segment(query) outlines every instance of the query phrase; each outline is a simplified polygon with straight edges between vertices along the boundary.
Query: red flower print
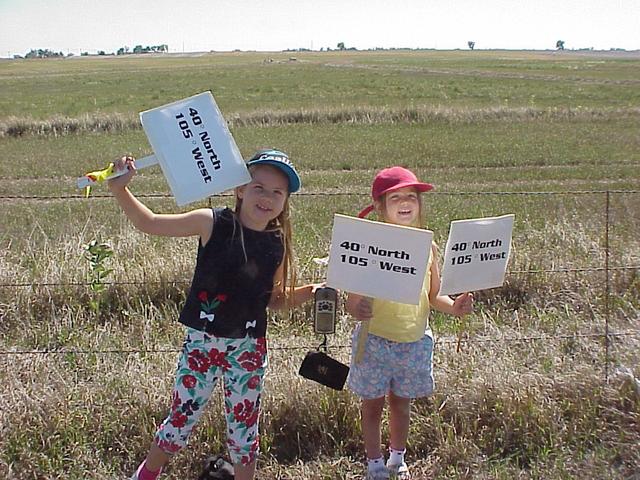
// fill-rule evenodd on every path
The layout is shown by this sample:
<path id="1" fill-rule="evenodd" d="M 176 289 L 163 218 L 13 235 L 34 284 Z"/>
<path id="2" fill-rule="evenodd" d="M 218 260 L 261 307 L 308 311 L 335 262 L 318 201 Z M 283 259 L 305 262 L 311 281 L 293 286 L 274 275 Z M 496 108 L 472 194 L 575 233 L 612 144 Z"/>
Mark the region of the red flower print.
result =
<path id="1" fill-rule="evenodd" d="M 262 355 L 257 352 L 243 352 L 238 359 L 239 362 L 244 369 L 249 372 L 254 371 L 260 367 L 262 363 Z"/>
<path id="2" fill-rule="evenodd" d="M 206 373 L 210 366 L 208 357 L 201 351 L 197 349 L 189 353 L 188 364 L 190 369 L 202 373 Z"/>
<path id="3" fill-rule="evenodd" d="M 250 427 L 257 423 L 258 417 L 259 414 L 257 409 L 256 408 L 248 417 L 245 422 L 246 427 Z"/>
<path id="4" fill-rule="evenodd" d="M 181 428 L 185 426 L 186 422 L 188 419 L 187 415 L 186 415 L 181 412 L 174 412 L 170 421 L 173 426 L 177 428 Z"/>
<path id="5" fill-rule="evenodd" d="M 234 416 L 237 422 L 245 422 L 252 414 L 254 410 L 254 403 L 245 398 L 244 403 L 239 403 L 234 406 Z"/>
<path id="6" fill-rule="evenodd" d="M 200 300 L 201 314 L 200 318 L 204 318 L 203 312 L 205 314 L 213 314 L 220 304 L 226 300 L 227 296 L 226 294 L 217 294 L 213 300 L 209 301 L 208 296 L 208 292 L 202 291 L 197 294 L 198 299 Z M 211 318 L 207 319 L 212 322 L 215 316 L 211 315 Z"/>
<path id="7" fill-rule="evenodd" d="M 264 356 L 266 354 L 267 350 L 267 345 L 265 336 L 257 339 L 256 344 L 256 352 L 259 353 Z"/>
<path id="8" fill-rule="evenodd" d="M 180 446 L 174 443 L 170 442 L 166 440 L 161 440 L 157 442 L 158 447 L 163 451 L 170 454 L 175 453 L 177 453 L 181 448 Z"/>
<path id="9" fill-rule="evenodd" d="M 226 358 L 226 351 L 220 351 L 213 347 L 209 352 L 209 361 L 210 365 L 215 366 L 221 367 L 226 370 L 231 368 L 230 364 Z"/>
<path id="10" fill-rule="evenodd" d="M 182 402 L 177 392 L 175 392 L 174 397 L 172 402 L 171 411 L 174 411 L 178 409 Z"/>
<path id="11" fill-rule="evenodd" d="M 260 382 L 260 377 L 256 375 L 257 376 L 253 376 L 248 380 L 247 385 L 249 389 L 255 389 L 259 386 Z"/>
<path id="12" fill-rule="evenodd" d="M 247 464 L 248 466 L 250 462 L 251 464 L 251 458 L 247 456 L 242 456 L 241 460 L 241 464 L 246 466 Z"/>
<path id="13" fill-rule="evenodd" d="M 197 382 L 196 378 L 192 375 L 185 375 L 182 379 L 182 383 L 185 388 L 191 389 L 195 387 L 197 383 Z"/>

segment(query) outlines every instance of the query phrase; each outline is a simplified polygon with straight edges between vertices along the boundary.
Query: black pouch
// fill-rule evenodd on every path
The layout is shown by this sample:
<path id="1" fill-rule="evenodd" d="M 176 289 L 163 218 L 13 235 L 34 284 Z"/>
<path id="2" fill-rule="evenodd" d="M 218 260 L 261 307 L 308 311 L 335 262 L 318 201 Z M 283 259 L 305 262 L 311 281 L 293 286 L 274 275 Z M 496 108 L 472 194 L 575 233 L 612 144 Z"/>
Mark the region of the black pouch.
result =
<path id="1" fill-rule="evenodd" d="M 205 462 L 204 469 L 198 478 L 198 480 L 234 480 L 235 477 L 233 465 L 225 460 L 222 455 L 208 457 Z"/>
<path id="2" fill-rule="evenodd" d="M 325 386 L 338 390 L 342 390 L 346 381 L 349 371 L 349 367 L 330 357 L 326 353 L 318 351 L 311 351 L 306 354 L 299 370 L 299 374 L 306 378 L 317 382 Z"/>

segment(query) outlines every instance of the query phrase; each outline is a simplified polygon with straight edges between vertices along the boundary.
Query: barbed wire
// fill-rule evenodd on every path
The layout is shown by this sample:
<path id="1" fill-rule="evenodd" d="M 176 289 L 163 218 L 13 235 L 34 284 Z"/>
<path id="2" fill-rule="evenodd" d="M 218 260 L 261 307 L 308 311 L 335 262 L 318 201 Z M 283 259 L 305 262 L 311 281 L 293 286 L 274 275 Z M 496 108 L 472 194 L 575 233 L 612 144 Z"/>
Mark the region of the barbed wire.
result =
<path id="1" fill-rule="evenodd" d="M 441 345 L 482 344 L 491 342 L 514 343 L 537 341 L 548 341 L 562 339 L 595 338 L 604 339 L 608 345 L 609 340 L 618 337 L 640 337 L 640 331 L 631 331 L 612 333 L 608 329 L 603 333 L 593 333 L 562 335 L 540 335 L 519 337 L 469 338 L 435 339 L 436 346 Z M 0 350 L 0 357 L 36 355 L 55 355 L 92 354 L 99 355 L 118 354 L 118 355 L 175 353 L 179 352 L 180 348 L 164 348 L 160 349 L 118 349 L 96 350 L 91 349 L 43 350 Z M 485 192 L 481 191 L 469 192 L 433 192 L 429 195 L 452 196 L 543 196 L 558 195 L 565 196 L 596 195 L 603 194 L 607 195 L 607 202 L 611 194 L 639 194 L 640 190 L 577 190 L 573 191 L 525 191 L 519 192 L 497 191 Z M 517 270 L 508 271 L 506 275 L 527 274 L 551 274 L 626 271 L 640 269 L 640 265 L 624 265 L 613 267 L 608 265 L 604 267 L 565 268 Z M 95 200 L 112 199 L 112 195 L 100 194 L 89 197 L 79 194 L 50 196 L 42 195 L 2 195 L 0 200 L 41 201 L 85 199 Z M 0 284 L 0 288 L 85 287 L 91 286 L 91 282 L 25 282 L 17 283 Z M 104 282 L 105 286 L 130 285 L 165 285 L 188 284 L 189 280 L 174 279 L 174 280 L 118 281 Z M 294 194 L 302 197 L 329 196 L 368 196 L 370 192 L 302 192 Z M 308 345 L 293 345 L 284 347 L 270 347 L 270 351 L 318 350 L 320 346 Z M 141 198 L 172 198 L 171 194 L 136 194 Z M 327 346 L 331 349 L 349 349 L 350 345 Z M 232 197 L 231 193 L 217 195 L 223 197 Z"/>
<path id="2" fill-rule="evenodd" d="M 528 274 L 544 274 L 567 273 L 582 273 L 612 271 L 640 270 L 640 265 L 623 265 L 615 267 L 607 267 L 564 268 L 552 269 L 524 270 L 517 270 L 507 271 L 505 275 Z M 35 288 L 50 287 L 87 287 L 93 284 L 88 281 L 84 282 L 28 282 L 18 283 L 0 284 L 0 288 L 22 288 L 31 287 Z M 155 280 L 133 281 L 104 281 L 100 283 L 106 286 L 127 286 L 160 285 L 188 284 L 191 280 L 181 279 L 175 279 L 173 280 Z"/>
<path id="3" fill-rule="evenodd" d="M 0 288 L 37 287 L 54 287 L 58 286 L 62 287 L 81 286 L 90 286 L 92 282 L 54 282 L 32 283 L 26 282 L 24 283 L 4 284 L 0 284 Z M 188 284 L 191 280 L 156 280 L 154 281 L 126 281 L 122 282 L 116 281 L 105 281 L 101 282 L 101 285 L 110 286 L 143 285 L 161 285 L 184 284 Z"/>
<path id="4" fill-rule="evenodd" d="M 640 190 L 574 190 L 572 191 L 495 191 L 487 192 L 483 191 L 461 192 L 451 192 L 433 191 L 429 193 L 429 196 L 465 196 L 486 195 L 490 196 L 513 195 L 531 196 L 542 195 L 558 195 L 562 196 L 581 195 L 616 194 L 639 194 Z M 0 199 L 5 200 L 35 200 L 40 201 L 63 200 L 93 200 L 112 199 L 113 195 L 101 194 L 93 194 L 88 197 L 82 194 L 73 194 L 69 195 L 1 195 Z M 366 196 L 370 195 L 370 191 L 354 192 L 334 192 L 322 191 L 320 192 L 297 192 L 292 195 L 297 196 Z M 141 198 L 173 198 L 173 195 L 166 193 L 159 194 L 153 193 L 146 194 L 142 193 L 136 193 L 136 197 Z M 222 193 L 214 197 L 233 197 L 233 193 Z"/>
<path id="5" fill-rule="evenodd" d="M 536 341 L 563 340 L 568 340 L 581 338 L 628 337 L 640 337 L 640 331 L 623 331 L 606 335 L 602 333 L 594 333 L 558 335 L 540 335 L 520 337 L 472 338 L 456 338 L 440 339 L 436 338 L 434 342 L 435 346 L 453 344 L 457 345 L 461 343 L 470 344 L 476 343 L 480 344 L 487 343 L 516 343 Z M 51 350 L 47 349 L 39 350 L 0 350 L 0 356 L 41 355 L 102 355 L 119 354 L 117 355 L 176 353 L 180 352 L 181 348 L 173 348 L 145 349 L 109 349 L 105 350 L 83 349 Z M 303 345 L 294 345 L 283 347 L 268 347 L 269 351 L 317 350 L 319 346 L 315 344 L 307 344 Z M 335 349 L 350 349 L 352 345 L 327 345 L 328 350 Z"/>

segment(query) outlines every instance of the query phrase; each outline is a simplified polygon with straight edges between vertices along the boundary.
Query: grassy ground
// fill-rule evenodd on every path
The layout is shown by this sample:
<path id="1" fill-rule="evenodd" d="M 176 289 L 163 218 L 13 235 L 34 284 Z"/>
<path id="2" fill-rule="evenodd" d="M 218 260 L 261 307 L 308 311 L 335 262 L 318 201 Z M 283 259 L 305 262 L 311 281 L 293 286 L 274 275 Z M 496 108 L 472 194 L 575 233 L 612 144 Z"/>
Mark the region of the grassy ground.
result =
<path id="1" fill-rule="evenodd" d="M 0 67 L 0 379 L 6 387 L 0 394 L 0 477 L 14 479 L 126 479 L 144 454 L 158 422 L 164 418 L 182 329 L 175 321 L 194 265 L 195 240 L 150 238 L 133 230 L 101 187 L 87 200 L 74 189 L 75 177 L 125 152 L 145 155 L 151 151 L 137 122 L 137 112 L 211 88 L 243 154 L 268 145 L 287 150 L 303 174 L 304 189 L 292 199 L 299 273 L 304 280 L 320 277 L 311 258 L 326 255 L 334 212 L 353 214 L 368 202 L 370 183 L 377 169 L 399 162 L 438 187 L 424 198 L 427 222 L 441 245 L 446 241 L 450 220 L 516 213 L 513 250 L 505 287 L 477 293 L 477 311 L 462 323 L 436 313 L 430 320 L 436 332 L 436 395 L 414 403 L 408 456 L 417 478 L 532 479 L 629 479 L 640 473 L 640 396 L 633 378 L 640 376 L 640 303 L 639 82 L 640 60 L 632 55 L 559 52 L 395 52 L 216 54 L 193 57 L 82 58 L 42 61 L 2 61 Z M 311 333 L 309 305 L 288 314 L 274 314 L 270 328 L 270 367 L 263 415 L 260 478 L 357 479 L 364 473 L 357 399 L 348 391 L 334 392 L 302 379 L 296 373 L 306 351 L 322 341 Z M 174 458 L 166 478 L 195 478 L 205 455 L 225 449 L 220 400 L 217 396 L 188 448 Z M 93 240 L 107 241 L 114 252 L 103 292 L 91 292 L 83 245 Z M 156 211 L 178 211 L 156 166 L 140 174 L 131 187 Z M 348 362 L 351 320 L 341 313 L 338 333 L 329 339 L 331 355 Z M 212 199 L 214 205 L 230 204 L 230 196 Z"/>

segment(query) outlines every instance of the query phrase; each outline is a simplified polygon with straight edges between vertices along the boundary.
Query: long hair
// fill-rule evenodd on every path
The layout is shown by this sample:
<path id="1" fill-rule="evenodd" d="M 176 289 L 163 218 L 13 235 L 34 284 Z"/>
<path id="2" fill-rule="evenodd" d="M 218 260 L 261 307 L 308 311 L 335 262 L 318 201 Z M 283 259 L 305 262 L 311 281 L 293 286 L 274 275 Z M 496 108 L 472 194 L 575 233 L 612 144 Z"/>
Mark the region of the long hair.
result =
<path id="1" fill-rule="evenodd" d="M 293 293 L 297 278 L 294 259 L 292 236 L 292 229 L 290 217 L 289 195 L 288 195 L 282 211 L 278 217 L 270 222 L 266 229 L 279 231 L 281 236 L 284 250 L 282 263 L 283 269 L 282 291 L 285 296 L 285 304 L 287 308 L 293 299 Z"/>
<path id="2" fill-rule="evenodd" d="M 283 271 L 283 276 L 282 285 L 275 284 L 274 288 L 281 287 L 282 291 L 285 296 L 285 306 L 288 307 L 293 298 L 293 293 L 297 278 L 294 261 L 293 245 L 292 238 L 292 229 L 290 217 L 290 209 L 289 202 L 290 194 L 288 193 L 281 213 L 267 224 L 265 231 L 274 231 L 279 232 L 283 246 L 283 257 L 282 261 Z M 242 202 L 236 193 L 236 202 L 234 212 L 234 230 L 233 235 L 235 235 L 235 222 L 240 223 L 239 218 Z M 247 256 L 244 242 L 243 229 L 239 228 L 241 243 L 246 262 Z M 250 171 L 259 167 L 259 165 L 249 167 Z"/>

